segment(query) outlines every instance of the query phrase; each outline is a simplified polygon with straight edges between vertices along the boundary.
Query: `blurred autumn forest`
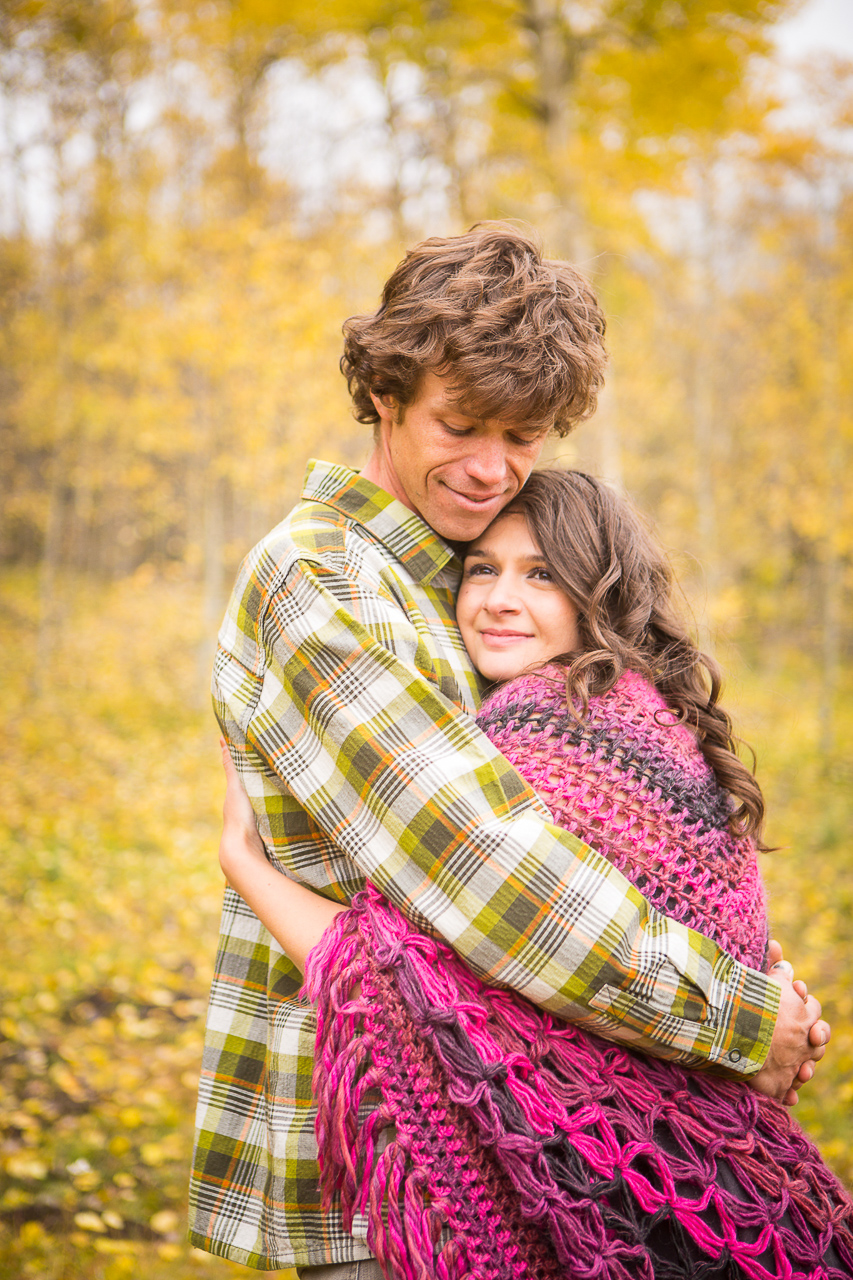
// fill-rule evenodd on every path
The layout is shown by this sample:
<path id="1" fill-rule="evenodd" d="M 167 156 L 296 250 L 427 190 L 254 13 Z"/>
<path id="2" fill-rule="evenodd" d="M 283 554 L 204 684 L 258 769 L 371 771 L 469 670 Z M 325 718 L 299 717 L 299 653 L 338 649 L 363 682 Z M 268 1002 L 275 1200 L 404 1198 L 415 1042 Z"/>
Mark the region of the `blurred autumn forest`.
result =
<path id="1" fill-rule="evenodd" d="M 338 365 L 341 320 L 370 306 L 406 243 L 487 217 L 518 217 L 536 226 L 551 253 L 578 261 L 596 283 L 610 316 L 611 380 L 597 417 L 551 452 L 624 485 L 652 515 L 675 557 L 702 634 L 726 664 L 736 721 L 756 748 L 771 815 L 766 868 L 774 929 L 835 1025 L 831 1052 L 798 1112 L 842 1177 L 853 1178 L 853 965 L 850 456 L 853 433 L 853 65 L 830 57 L 781 72 L 768 36 L 792 8 L 779 0 L 0 0 L 0 496 L 4 732 L 0 744 L 0 824 L 5 872 L 0 928 L 6 955 L 0 976 L 0 1275 L 55 1280 L 245 1274 L 183 1245 L 186 1177 L 205 1000 L 215 944 L 221 883 L 216 860 L 219 784 L 215 731 L 205 692 L 214 635 L 238 558 L 293 503 L 309 455 L 360 465 L 368 433 L 352 421 Z M 794 88 L 798 108 L 785 107 L 780 87 Z"/>

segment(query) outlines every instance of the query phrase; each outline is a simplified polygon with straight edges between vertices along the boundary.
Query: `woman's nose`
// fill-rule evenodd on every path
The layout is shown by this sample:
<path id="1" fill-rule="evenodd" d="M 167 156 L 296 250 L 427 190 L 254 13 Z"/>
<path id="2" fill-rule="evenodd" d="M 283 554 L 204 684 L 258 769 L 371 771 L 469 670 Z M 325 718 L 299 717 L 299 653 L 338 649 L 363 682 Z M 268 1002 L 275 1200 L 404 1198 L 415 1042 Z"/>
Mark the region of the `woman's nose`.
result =
<path id="1" fill-rule="evenodd" d="M 484 603 L 489 611 L 495 613 L 517 613 L 520 608 L 519 600 L 510 583 L 498 578 L 487 596 Z"/>

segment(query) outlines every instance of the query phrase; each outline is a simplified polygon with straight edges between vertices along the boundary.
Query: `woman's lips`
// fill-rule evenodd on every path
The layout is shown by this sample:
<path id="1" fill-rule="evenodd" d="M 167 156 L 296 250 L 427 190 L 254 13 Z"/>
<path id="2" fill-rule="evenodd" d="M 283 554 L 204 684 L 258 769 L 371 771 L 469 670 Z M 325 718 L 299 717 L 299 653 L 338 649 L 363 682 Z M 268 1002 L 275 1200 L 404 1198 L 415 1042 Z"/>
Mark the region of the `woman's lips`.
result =
<path id="1" fill-rule="evenodd" d="M 532 638 L 532 634 L 517 631 L 499 630 L 484 630 L 479 633 L 482 640 L 488 644 L 501 645 L 508 645 L 513 643 L 527 640 Z"/>

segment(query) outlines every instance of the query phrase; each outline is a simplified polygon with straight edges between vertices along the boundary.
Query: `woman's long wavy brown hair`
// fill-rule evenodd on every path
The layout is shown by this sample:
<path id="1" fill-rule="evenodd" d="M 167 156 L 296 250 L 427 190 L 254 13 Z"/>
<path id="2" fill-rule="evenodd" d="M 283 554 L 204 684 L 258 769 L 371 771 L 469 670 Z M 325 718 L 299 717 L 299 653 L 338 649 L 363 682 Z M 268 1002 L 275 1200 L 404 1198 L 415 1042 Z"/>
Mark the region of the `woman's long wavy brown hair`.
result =
<path id="1" fill-rule="evenodd" d="M 671 566 L 631 504 L 597 479 L 578 471 L 544 471 L 533 473 L 506 511 L 524 513 L 533 537 L 558 584 L 577 608 L 580 650 L 561 655 L 555 660 L 565 666 L 568 704 L 583 716 L 591 697 L 610 690 L 625 670 L 633 670 L 652 682 L 680 721 L 690 726 L 720 785 L 733 797 L 736 805 L 729 823 L 734 834 L 751 836 L 760 847 L 765 804 L 757 781 L 737 755 L 731 719 L 718 702 L 722 675 L 715 660 L 698 649 L 672 600 L 674 582 Z"/>

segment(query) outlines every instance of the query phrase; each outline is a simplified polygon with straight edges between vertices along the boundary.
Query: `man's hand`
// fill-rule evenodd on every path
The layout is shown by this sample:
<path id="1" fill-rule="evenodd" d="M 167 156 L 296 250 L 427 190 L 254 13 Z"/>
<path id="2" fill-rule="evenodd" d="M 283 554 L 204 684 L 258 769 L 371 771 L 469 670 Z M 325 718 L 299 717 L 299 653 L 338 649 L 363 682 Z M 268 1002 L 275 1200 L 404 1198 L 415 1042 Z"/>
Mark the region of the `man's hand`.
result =
<path id="1" fill-rule="evenodd" d="M 782 948 L 778 942 L 771 940 L 768 951 L 769 972 L 780 980 L 781 990 L 780 1008 L 765 1066 L 750 1081 L 756 1089 L 793 1107 L 798 1099 L 798 1088 L 812 1078 L 815 1069 L 814 1064 L 822 1058 L 831 1033 L 829 1024 L 820 1018 L 821 1006 L 813 996 L 809 996 L 805 982 L 793 980 L 793 967 L 782 959 Z"/>

